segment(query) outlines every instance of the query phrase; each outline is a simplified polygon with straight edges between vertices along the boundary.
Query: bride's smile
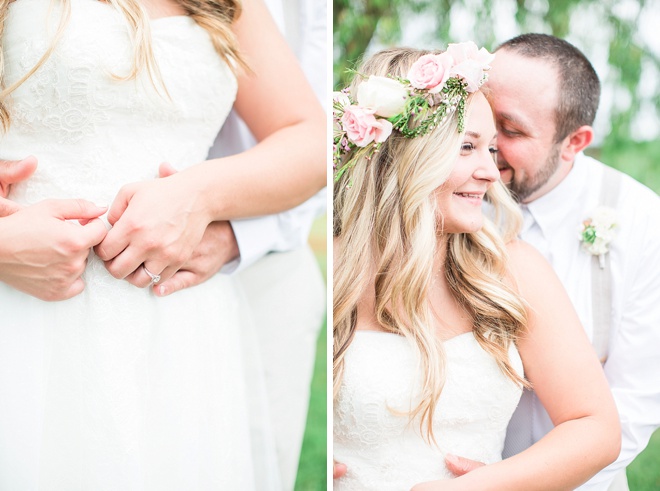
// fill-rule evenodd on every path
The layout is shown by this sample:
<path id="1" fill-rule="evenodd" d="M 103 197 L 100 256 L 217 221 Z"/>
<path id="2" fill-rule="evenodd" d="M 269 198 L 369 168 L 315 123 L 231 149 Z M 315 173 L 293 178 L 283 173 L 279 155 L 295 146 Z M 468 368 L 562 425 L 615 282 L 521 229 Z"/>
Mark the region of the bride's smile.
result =
<path id="1" fill-rule="evenodd" d="M 483 198 L 486 192 L 500 176 L 493 158 L 494 142 L 496 134 L 492 111 L 485 97 L 479 92 L 473 98 L 466 114 L 466 128 L 465 137 L 455 164 L 447 180 L 436 192 L 439 216 L 443 233 L 453 233 L 472 232 L 481 228 L 483 221 L 481 207 Z"/>

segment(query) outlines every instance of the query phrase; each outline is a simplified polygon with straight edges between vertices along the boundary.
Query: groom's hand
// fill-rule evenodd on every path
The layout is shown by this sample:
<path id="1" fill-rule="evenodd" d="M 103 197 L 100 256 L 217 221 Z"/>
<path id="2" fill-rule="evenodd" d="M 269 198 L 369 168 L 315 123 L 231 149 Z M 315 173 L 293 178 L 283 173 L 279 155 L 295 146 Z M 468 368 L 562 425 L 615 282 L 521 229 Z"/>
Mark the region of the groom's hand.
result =
<path id="1" fill-rule="evenodd" d="M 172 277 L 153 287 L 155 294 L 159 296 L 165 296 L 184 289 L 201 284 L 213 276 L 226 264 L 239 256 L 238 244 L 229 221 L 218 221 L 210 223 L 205 231 L 201 241 L 193 251 L 192 255 Z M 151 280 L 139 269 L 125 279 L 136 286 L 147 287 Z M 159 178 L 165 178 L 177 172 L 170 164 L 162 163 L 159 169 Z"/>
<path id="2" fill-rule="evenodd" d="M 207 228 L 199 245 L 195 248 L 191 257 L 171 278 L 158 285 L 154 285 L 154 291 L 157 296 L 165 296 L 184 289 L 203 283 L 214 275 L 226 264 L 238 256 L 238 248 L 232 227 L 228 221 L 218 221 L 210 224 Z"/>
<path id="3" fill-rule="evenodd" d="M 343 477 L 347 472 L 347 467 L 345 464 L 337 462 L 338 461 L 333 460 L 333 479 L 337 479 Z"/>
<path id="4" fill-rule="evenodd" d="M 461 476 L 477 468 L 486 465 L 480 462 L 457 456 L 450 454 L 446 454 L 445 459 L 445 463 L 448 470 L 457 477 Z"/>
<path id="5" fill-rule="evenodd" d="M 107 207 L 99 207 L 86 200 L 47 200 L 21 209 L 9 216 L 0 219 L 0 280 L 16 289 L 46 301 L 52 301 L 68 299 L 82 292 L 84 285 L 81 276 L 85 268 L 90 249 L 101 241 L 107 232 L 104 223 L 97 218 L 106 211 Z M 86 223 L 82 225 L 76 221 Z"/>
<path id="6" fill-rule="evenodd" d="M 5 217 L 18 211 L 21 207 L 15 203 L 6 199 L 13 184 L 26 180 L 35 172 L 37 165 L 37 160 L 33 155 L 21 160 L 4 160 L 0 159 L 0 217 Z"/>
<path id="7" fill-rule="evenodd" d="M 35 171 L 37 167 L 37 159 L 33 156 L 29 156 L 21 160 L 4 160 L 0 159 L 0 197 L 5 198 L 8 196 L 11 186 L 11 185 L 28 179 Z"/>

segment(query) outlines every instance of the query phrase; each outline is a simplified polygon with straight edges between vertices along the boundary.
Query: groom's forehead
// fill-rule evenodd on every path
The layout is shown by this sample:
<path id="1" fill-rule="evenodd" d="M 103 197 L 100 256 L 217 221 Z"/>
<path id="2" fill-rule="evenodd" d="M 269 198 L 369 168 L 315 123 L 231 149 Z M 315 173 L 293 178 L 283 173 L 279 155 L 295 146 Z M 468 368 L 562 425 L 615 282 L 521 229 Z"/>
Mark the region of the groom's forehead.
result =
<path id="1" fill-rule="evenodd" d="M 489 75 L 488 85 L 496 111 L 505 112 L 515 116 L 514 108 L 519 108 L 526 113 L 528 109 L 537 112 L 544 112 L 549 109 L 554 109 L 558 103 L 559 75 L 557 68 L 549 61 L 536 58 L 530 58 L 506 51 L 498 51 L 492 65 L 492 69 Z"/>
<path id="2" fill-rule="evenodd" d="M 523 55 L 508 49 L 500 49 L 495 54 L 495 58 L 491 64 L 492 68 L 489 73 L 489 82 L 493 82 L 497 86 L 500 81 L 506 81 L 507 85 L 512 85 L 518 88 L 525 87 L 530 90 L 547 88 L 557 86 L 559 82 L 559 72 L 558 68 L 553 60 Z"/>

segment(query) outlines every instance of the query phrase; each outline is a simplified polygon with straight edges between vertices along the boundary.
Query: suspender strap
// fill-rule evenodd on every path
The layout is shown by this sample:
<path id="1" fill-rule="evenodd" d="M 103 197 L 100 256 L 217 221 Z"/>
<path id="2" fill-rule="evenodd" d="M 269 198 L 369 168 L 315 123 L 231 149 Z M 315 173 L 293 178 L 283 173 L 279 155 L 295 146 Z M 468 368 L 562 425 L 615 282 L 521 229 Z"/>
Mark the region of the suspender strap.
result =
<path id="1" fill-rule="evenodd" d="M 593 334 L 592 343 L 601 362 L 605 363 L 607 358 L 611 328 L 612 308 L 612 297 L 611 290 L 612 282 L 610 258 L 610 254 L 605 254 L 605 266 L 601 268 L 601 263 L 598 256 L 592 256 L 592 297 L 593 319 Z M 604 166 L 601 188 L 600 205 L 616 209 L 620 187 L 620 176 L 608 166 Z"/>

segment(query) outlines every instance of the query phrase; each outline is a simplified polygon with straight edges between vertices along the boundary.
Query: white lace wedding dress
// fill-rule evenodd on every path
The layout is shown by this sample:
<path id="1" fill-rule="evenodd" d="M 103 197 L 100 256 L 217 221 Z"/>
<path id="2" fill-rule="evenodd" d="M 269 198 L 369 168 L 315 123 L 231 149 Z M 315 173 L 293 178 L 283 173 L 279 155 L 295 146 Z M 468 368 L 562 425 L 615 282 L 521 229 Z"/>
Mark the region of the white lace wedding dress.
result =
<path id="1" fill-rule="evenodd" d="M 230 278 L 219 275 L 200 286 L 163 298 L 110 277 L 100 260 L 92 255 L 84 275 L 86 291 L 71 300 L 47 303 L 0 284 L 0 489 L 13 491 L 221 490 L 277 489 L 255 484 L 255 472 L 265 482 L 273 482 L 252 456 L 266 450 L 251 445 L 249 412 L 256 412 L 250 395 L 254 387 L 246 385 L 238 295 Z M 122 184 L 156 178 L 159 163 L 166 161 L 180 168 L 203 161 L 233 103 L 237 87 L 236 79 L 215 51 L 207 33 L 190 18 L 182 16 L 151 20 L 154 53 L 171 99 L 157 94 L 145 75 L 137 81 L 118 81 L 115 76 L 128 74 L 133 57 L 128 28 L 112 6 L 93 0 L 71 0 L 71 15 L 63 36 L 47 62 L 12 94 L 9 101 L 12 128 L 0 138 L 0 158 L 17 159 L 32 154 L 39 159 L 38 171 L 27 183 L 16 186 L 11 198 L 26 205 L 48 198 L 82 198 L 109 206 Z M 48 18 L 50 0 L 18 0 L 9 5 L 2 45 L 8 87 L 33 67 L 49 46 L 61 16 L 57 7 Z"/>
<path id="2" fill-rule="evenodd" d="M 446 382 L 434 414 L 433 426 L 437 447 L 426 442 L 420 434 L 418 420 L 409 424 L 409 417 L 404 414 L 418 398 L 420 376 L 414 350 L 406 338 L 393 334 L 358 330 L 346 354 L 343 381 L 334 408 L 334 459 L 347 465 L 348 471 L 344 477 L 335 481 L 334 490 L 406 491 L 419 482 L 452 478 L 444 463 L 444 454 L 449 453 L 488 463 L 500 461 L 508 422 L 523 391 L 500 371 L 491 355 L 484 351 L 470 332 L 445 341 L 446 365 Z M 523 373 L 521 358 L 513 345 L 509 351 L 510 362 L 519 374 Z"/>

